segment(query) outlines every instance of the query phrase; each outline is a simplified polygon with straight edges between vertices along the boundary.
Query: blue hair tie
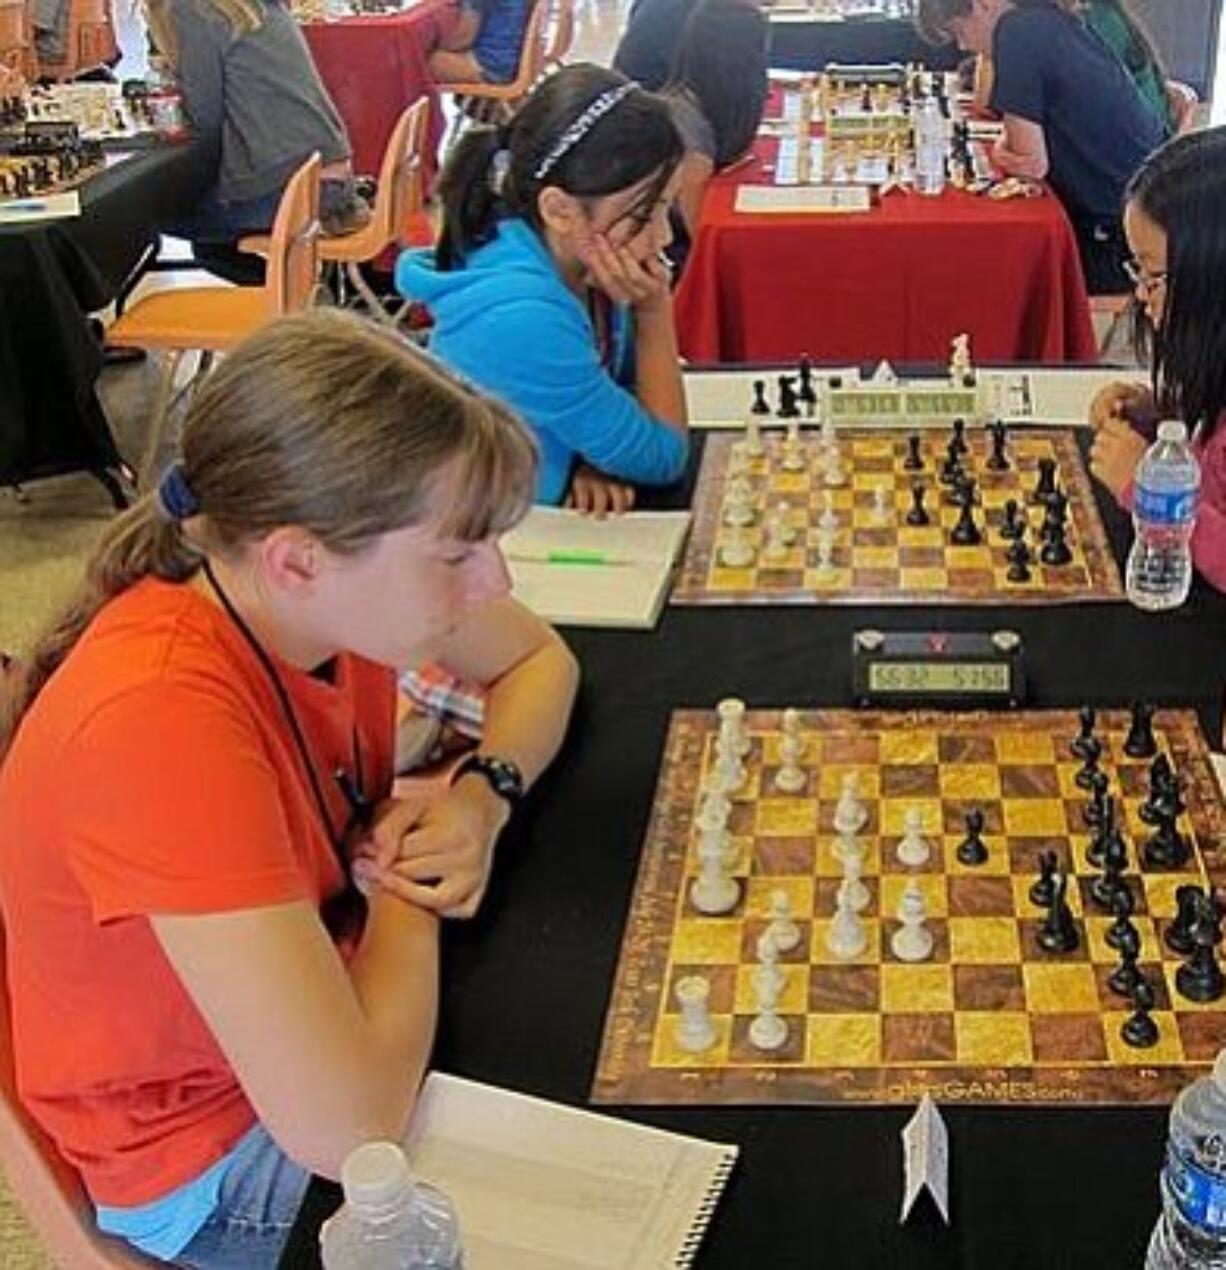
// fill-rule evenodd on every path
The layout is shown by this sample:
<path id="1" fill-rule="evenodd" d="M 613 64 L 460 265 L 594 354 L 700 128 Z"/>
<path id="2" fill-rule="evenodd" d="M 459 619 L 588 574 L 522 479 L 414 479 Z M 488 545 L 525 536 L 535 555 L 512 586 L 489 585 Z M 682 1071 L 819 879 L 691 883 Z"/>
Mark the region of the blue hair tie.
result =
<path id="1" fill-rule="evenodd" d="M 166 516 L 172 521 L 182 521 L 200 513 L 200 505 L 196 495 L 189 483 L 181 463 L 175 462 L 165 472 L 158 486 L 157 497 L 160 505 Z"/>

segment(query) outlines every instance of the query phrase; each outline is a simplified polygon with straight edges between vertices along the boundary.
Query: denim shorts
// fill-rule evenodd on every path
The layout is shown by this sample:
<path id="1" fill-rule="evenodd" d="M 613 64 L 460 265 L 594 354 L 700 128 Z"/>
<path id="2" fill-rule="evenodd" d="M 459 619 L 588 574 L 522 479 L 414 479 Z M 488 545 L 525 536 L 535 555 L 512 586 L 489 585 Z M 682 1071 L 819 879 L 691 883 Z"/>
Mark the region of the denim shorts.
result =
<path id="1" fill-rule="evenodd" d="M 311 1179 L 308 1171 L 290 1160 L 262 1127 L 258 1126 L 248 1136 L 230 1168 L 225 1173 L 215 1210 L 185 1248 L 175 1258 L 174 1265 L 200 1270 L 275 1270 Z"/>

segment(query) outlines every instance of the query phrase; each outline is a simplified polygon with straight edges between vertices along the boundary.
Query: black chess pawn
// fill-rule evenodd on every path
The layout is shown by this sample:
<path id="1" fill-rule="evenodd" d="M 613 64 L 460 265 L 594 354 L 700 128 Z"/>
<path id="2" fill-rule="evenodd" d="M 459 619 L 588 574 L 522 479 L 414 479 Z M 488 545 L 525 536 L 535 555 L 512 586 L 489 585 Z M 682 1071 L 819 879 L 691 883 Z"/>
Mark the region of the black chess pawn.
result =
<path id="1" fill-rule="evenodd" d="M 758 416 L 770 415 L 771 409 L 766 397 L 766 382 L 762 379 L 755 379 L 752 384 L 753 392 L 753 399 L 750 409 L 751 413 Z"/>
<path id="2" fill-rule="evenodd" d="M 1156 832 L 1143 844 L 1143 858 L 1147 866 L 1156 869 L 1179 869 L 1186 863 L 1191 853 L 1191 849 L 1187 841 L 1177 828 L 1177 814 L 1161 814 L 1158 820 Z"/>
<path id="3" fill-rule="evenodd" d="M 1070 744 L 1070 750 L 1074 757 L 1084 760 L 1086 756 L 1084 749 L 1086 741 L 1094 738 L 1097 719 L 1096 710 L 1091 706 L 1087 705 L 1080 708 L 1078 713 L 1079 727 L 1079 732 L 1077 736 Z"/>
<path id="4" fill-rule="evenodd" d="M 1001 538 L 1007 542 L 1012 542 L 1023 537 L 1026 531 L 1026 522 L 1020 513 L 1018 502 L 1014 499 L 1008 499 L 1004 505 L 1004 514 L 999 530 Z"/>
<path id="5" fill-rule="evenodd" d="M 1107 985 L 1111 991 L 1117 995 L 1126 997 L 1130 996 L 1139 979 L 1142 977 L 1137 965 L 1140 953 L 1140 937 L 1135 927 L 1130 925 L 1126 932 L 1122 931 L 1117 949 L 1120 959 L 1119 965 L 1107 976 Z"/>
<path id="6" fill-rule="evenodd" d="M 1122 1025 L 1121 1036 L 1126 1044 L 1135 1048 L 1150 1048 L 1159 1040 L 1159 1028 L 1150 1015 L 1155 1003 L 1155 993 L 1153 987 L 1143 974 L 1139 977 L 1130 994 L 1134 1012 Z"/>
<path id="7" fill-rule="evenodd" d="M 1203 894 L 1200 887 L 1187 883 L 1176 888 L 1175 895 L 1177 910 L 1176 916 L 1167 928 L 1163 937 L 1167 947 L 1181 957 L 1187 957 L 1193 949 L 1192 932 L 1197 922 L 1200 911 L 1200 898 Z"/>
<path id="8" fill-rule="evenodd" d="M 982 838 L 985 822 L 984 812 L 977 808 L 973 808 L 965 814 L 966 836 L 956 849 L 956 855 L 959 862 L 967 866 L 979 866 L 988 860 L 988 850 Z"/>
<path id="9" fill-rule="evenodd" d="M 969 453 L 969 446 L 965 438 L 965 419 L 957 418 L 952 421 L 952 434 L 949 445 L 950 452 L 955 453 L 961 458 Z"/>
<path id="10" fill-rule="evenodd" d="M 930 524 L 930 517 L 924 505 L 925 495 L 925 486 L 917 482 L 911 486 L 912 506 L 906 514 L 905 520 L 909 526 L 922 527 Z"/>
<path id="11" fill-rule="evenodd" d="M 1098 765 L 1103 749 L 1103 744 L 1099 738 L 1091 736 L 1086 741 L 1082 749 L 1083 764 L 1075 776 L 1075 782 L 1078 787 L 1085 790 L 1090 790 L 1092 783 L 1092 774 L 1098 770 Z"/>
<path id="12" fill-rule="evenodd" d="M 988 425 L 991 442 L 990 452 L 986 461 L 987 469 L 998 472 L 1008 470 L 1010 466 L 1006 450 L 1007 429 L 1003 420 L 997 419 Z"/>
<path id="13" fill-rule="evenodd" d="M 1123 941 L 1127 939 L 1126 928 L 1136 933 L 1136 928 L 1130 920 L 1136 904 L 1131 889 L 1125 886 L 1115 893 L 1112 904 L 1112 910 L 1115 920 L 1105 933 L 1104 940 L 1108 946 L 1118 951 Z"/>
<path id="14" fill-rule="evenodd" d="M 1109 783 L 1108 775 L 1100 769 L 1092 774 L 1089 792 L 1090 797 L 1082 813 L 1083 820 L 1090 829 L 1098 829 L 1106 820 Z"/>
<path id="15" fill-rule="evenodd" d="M 950 534 L 950 541 L 957 546 L 978 546 L 982 540 L 982 535 L 974 516 L 973 483 L 964 488 L 960 503 L 960 510 L 958 518 Z"/>
<path id="16" fill-rule="evenodd" d="M 1170 807 L 1171 801 L 1179 799 L 1179 783 L 1168 756 L 1164 753 L 1159 753 L 1150 764 L 1149 775 L 1149 788 L 1146 800 L 1138 810 L 1139 817 L 1147 824 L 1157 824 L 1162 814 L 1161 808 Z"/>
<path id="17" fill-rule="evenodd" d="M 1064 953 L 1076 950 L 1081 940 L 1067 898 L 1068 874 L 1061 868 L 1056 875 L 1051 903 L 1036 936 L 1039 946 L 1049 953 Z"/>
<path id="18" fill-rule="evenodd" d="M 907 452 L 903 465 L 905 471 L 921 471 L 924 466 L 921 450 L 921 435 L 913 432 L 907 439 Z"/>
<path id="19" fill-rule="evenodd" d="M 953 486 L 957 484 L 963 473 L 960 457 L 952 449 L 952 444 L 941 464 L 938 473 L 938 478 L 941 484 Z"/>
<path id="20" fill-rule="evenodd" d="M 1102 868 L 1105 854 L 1106 843 L 1116 828 L 1116 808 L 1114 796 L 1108 795 L 1104 803 L 1101 823 L 1095 827 L 1093 837 L 1087 848 L 1086 855 L 1087 863 L 1093 868 Z"/>
<path id="21" fill-rule="evenodd" d="M 800 416 L 793 378 L 787 375 L 780 375 L 777 380 L 779 392 L 779 403 L 776 416 L 781 419 L 797 418 Z"/>
<path id="22" fill-rule="evenodd" d="M 1137 701 L 1132 707 L 1129 731 L 1124 744 L 1124 753 L 1130 757 L 1141 759 L 1151 758 L 1158 752 L 1153 729 L 1154 708 L 1152 704 Z"/>
<path id="23" fill-rule="evenodd" d="M 1009 566 L 1006 572 L 1006 580 L 1013 583 L 1025 583 L 1030 581 L 1032 576 L 1029 566 L 1031 559 L 1031 552 L 1023 538 L 1019 537 L 1010 544 L 1005 556 Z"/>
<path id="24" fill-rule="evenodd" d="M 1032 885 L 1029 892 L 1030 901 L 1038 907 L 1047 908 L 1053 901 L 1055 886 L 1055 877 L 1058 861 L 1057 853 L 1053 851 L 1040 852 L 1038 859 L 1039 867 L 1039 877 Z"/>
<path id="25" fill-rule="evenodd" d="M 1198 895 L 1196 920 L 1191 932 L 1192 950 L 1186 962 L 1177 969 L 1175 978 L 1177 990 L 1187 999 L 1202 1004 L 1220 999 L 1224 985 L 1223 973 L 1218 963 L 1215 946 L 1220 935 L 1219 918 L 1207 896 L 1201 891 Z"/>
<path id="26" fill-rule="evenodd" d="M 1089 888 L 1091 898 L 1103 910 L 1112 911 L 1116 894 L 1127 886 L 1122 877 L 1128 865 L 1127 844 L 1118 829 L 1114 829 L 1104 838 L 1102 856 L 1102 873 L 1094 879 Z"/>
<path id="27" fill-rule="evenodd" d="M 817 396 L 813 383 L 813 372 L 812 361 L 807 354 L 801 356 L 798 367 L 799 390 L 798 397 L 806 408 L 806 412 L 811 418 L 817 402 Z"/>
<path id="28" fill-rule="evenodd" d="M 1067 543 L 1066 535 L 1067 531 L 1063 521 L 1052 521 L 1040 551 L 1040 559 L 1043 564 L 1052 567 L 1062 567 L 1068 565 L 1073 559 L 1072 552 Z"/>
<path id="29" fill-rule="evenodd" d="M 1048 457 L 1038 459 L 1038 479 L 1030 497 L 1030 502 L 1038 504 L 1045 504 L 1056 491 L 1056 461 Z"/>

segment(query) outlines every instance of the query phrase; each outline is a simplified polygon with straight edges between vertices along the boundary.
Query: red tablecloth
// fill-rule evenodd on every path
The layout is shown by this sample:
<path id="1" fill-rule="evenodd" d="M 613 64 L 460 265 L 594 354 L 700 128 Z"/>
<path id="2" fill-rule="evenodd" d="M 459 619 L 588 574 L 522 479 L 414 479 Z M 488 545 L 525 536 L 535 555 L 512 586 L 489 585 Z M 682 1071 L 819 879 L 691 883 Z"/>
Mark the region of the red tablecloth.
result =
<path id="1" fill-rule="evenodd" d="M 456 19 L 456 0 L 419 0 L 403 11 L 393 15 L 353 17 L 334 22 L 305 24 L 303 30 L 318 70 L 347 127 L 352 145 L 355 170 L 360 174 L 377 175 L 389 136 L 402 110 L 419 96 L 427 95 L 431 101 L 427 180 L 432 181 L 436 168 L 435 158 L 443 129 L 443 117 L 438 94 L 428 72 L 427 57 L 442 31 Z"/>
<path id="2" fill-rule="evenodd" d="M 954 333 L 969 331 L 976 361 L 1095 361 L 1097 352 L 1076 240 L 1056 197 L 998 202 L 950 189 L 938 199 L 893 192 L 869 213 L 829 215 L 744 215 L 734 211 L 737 185 L 770 181 L 763 164 L 776 150 L 775 140 L 760 139 L 754 164 L 719 176 L 709 185 L 693 247 L 675 300 L 681 351 L 689 360 L 734 362 L 788 360 L 805 353 L 824 361 L 890 359 L 944 362 Z"/>

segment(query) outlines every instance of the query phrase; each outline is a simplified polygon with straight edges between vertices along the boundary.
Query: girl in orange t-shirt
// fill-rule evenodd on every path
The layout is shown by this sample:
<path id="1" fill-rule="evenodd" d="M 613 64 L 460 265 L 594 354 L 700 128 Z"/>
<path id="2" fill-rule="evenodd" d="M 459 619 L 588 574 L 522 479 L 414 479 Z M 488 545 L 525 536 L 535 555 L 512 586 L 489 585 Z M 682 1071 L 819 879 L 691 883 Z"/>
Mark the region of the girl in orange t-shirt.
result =
<path id="1" fill-rule="evenodd" d="M 390 334 L 341 314 L 320 311 L 270 324 L 225 360 L 196 396 L 184 429 L 182 460 L 104 535 L 76 599 L 23 666 L 0 737 L 0 880 L 18 1085 L 24 1104 L 83 1178 L 103 1229 L 179 1266 L 257 1268 L 276 1264 L 311 1172 L 335 1177 L 346 1154 L 363 1140 L 400 1136 L 430 1051 L 435 1017 L 438 918 L 472 914 L 485 888 L 494 842 L 518 794 L 554 756 L 574 697 L 575 663 L 550 629 L 511 601 L 497 538 L 532 501 L 534 447 L 520 423 Z M 485 690 L 481 748 L 433 798 L 392 801 L 397 672 L 428 661 Z"/>

